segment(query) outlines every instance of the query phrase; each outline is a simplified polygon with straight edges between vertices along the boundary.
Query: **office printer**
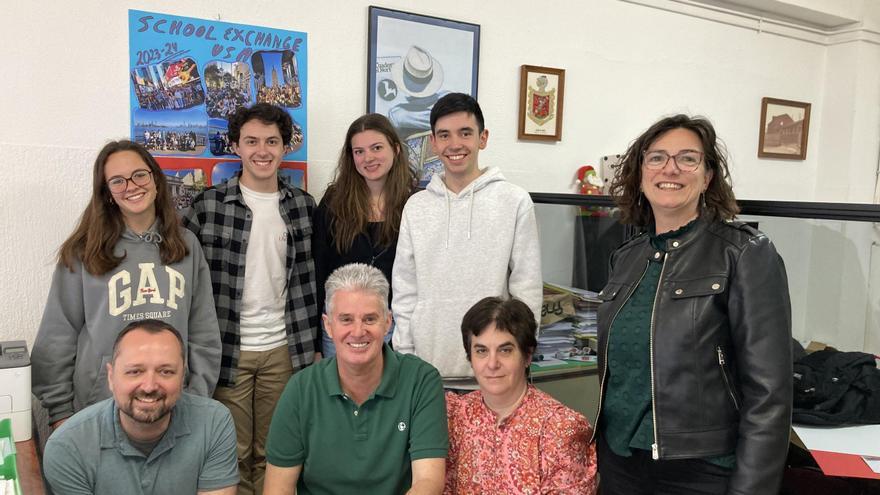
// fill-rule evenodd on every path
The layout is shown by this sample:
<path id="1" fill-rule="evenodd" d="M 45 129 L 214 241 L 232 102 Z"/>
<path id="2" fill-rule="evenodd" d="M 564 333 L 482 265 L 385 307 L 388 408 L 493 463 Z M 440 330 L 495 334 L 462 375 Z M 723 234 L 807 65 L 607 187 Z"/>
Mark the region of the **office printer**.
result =
<path id="1" fill-rule="evenodd" d="M 15 442 L 29 440 L 32 435 L 31 394 L 31 369 L 26 341 L 14 341 L 0 342 L 0 419 L 10 418 L 12 422 L 12 434 Z"/>

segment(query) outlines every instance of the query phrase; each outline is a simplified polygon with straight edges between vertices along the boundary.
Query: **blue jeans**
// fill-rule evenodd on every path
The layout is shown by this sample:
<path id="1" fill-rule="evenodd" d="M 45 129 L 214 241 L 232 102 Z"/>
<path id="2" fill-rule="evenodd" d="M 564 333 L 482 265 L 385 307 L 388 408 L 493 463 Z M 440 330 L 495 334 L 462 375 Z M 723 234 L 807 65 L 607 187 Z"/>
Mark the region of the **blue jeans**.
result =
<path id="1" fill-rule="evenodd" d="M 323 358 L 329 358 L 336 355 L 336 350 L 335 345 L 327 332 L 323 327 L 323 319 L 322 321 L 322 354 Z M 390 343 L 395 326 L 395 323 L 392 317 L 391 325 L 384 339 L 384 343 Z"/>

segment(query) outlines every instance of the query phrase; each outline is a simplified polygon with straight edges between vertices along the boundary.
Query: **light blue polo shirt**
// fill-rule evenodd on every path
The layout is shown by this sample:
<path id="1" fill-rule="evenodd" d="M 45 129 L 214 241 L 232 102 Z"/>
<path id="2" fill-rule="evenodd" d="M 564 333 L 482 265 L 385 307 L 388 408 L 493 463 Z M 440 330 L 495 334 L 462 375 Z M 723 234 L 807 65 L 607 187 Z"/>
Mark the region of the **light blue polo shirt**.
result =
<path id="1" fill-rule="evenodd" d="M 325 359 L 293 375 L 276 406 L 267 440 L 267 462 L 279 467 L 303 466 L 297 487 L 298 495 L 357 493 L 404 494 L 411 486 L 411 464 L 413 460 L 447 457 L 448 439 L 445 399 L 439 373 L 434 367 L 415 356 L 396 353 L 386 343 L 383 347 L 384 366 L 381 381 L 375 392 L 360 407 L 344 394 L 340 385 L 336 358 Z"/>
<path id="2" fill-rule="evenodd" d="M 235 429 L 228 409 L 217 401 L 183 392 L 175 405 L 168 429 L 148 457 L 132 445 L 121 427 L 117 408 L 112 398 L 101 401 L 75 414 L 50 436 L 45 449 L 43 469 L 52 491 L 59 494 L 134 495 L 195 493 L 199 490 L 208 491 L 236 485 L 239 480 L 237 465 Z"/>

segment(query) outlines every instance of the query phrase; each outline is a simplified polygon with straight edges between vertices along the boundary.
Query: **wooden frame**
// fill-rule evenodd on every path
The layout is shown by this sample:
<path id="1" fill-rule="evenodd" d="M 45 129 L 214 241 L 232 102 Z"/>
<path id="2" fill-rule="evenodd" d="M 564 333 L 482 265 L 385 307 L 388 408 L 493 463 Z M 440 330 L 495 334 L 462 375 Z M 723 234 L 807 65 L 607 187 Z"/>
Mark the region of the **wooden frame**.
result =
<path id="1" fill-rule="evenodd" d="M 804 160 L 806 156 L 808 140 L 811 104 L 802 102 L 765 97 L 762 101 L 758 151 L 758 157 L 783 159 Z"/>
<path id="2" fill-rule="evenodd" d="M 562 135 L 565 71 L 561 69 L 527 65 L 522 65 L 520 72 L 520 89 L 518 131 L 518 139 L 525 140 L 561 141 Z"/>

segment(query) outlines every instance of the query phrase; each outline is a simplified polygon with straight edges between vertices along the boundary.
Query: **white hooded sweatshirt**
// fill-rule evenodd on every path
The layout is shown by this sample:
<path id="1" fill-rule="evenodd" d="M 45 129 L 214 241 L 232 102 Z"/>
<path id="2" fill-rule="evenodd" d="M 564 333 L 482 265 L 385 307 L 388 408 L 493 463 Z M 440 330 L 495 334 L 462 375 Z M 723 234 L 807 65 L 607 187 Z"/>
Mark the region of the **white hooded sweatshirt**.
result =
<path id="1" fill-rule="evenodd" d="M 474 377 L 462 344 L 461 320 L 468 309 L 482 298 L 492 296 L 520 298 L 539 318 L 542 298 L 542 283 L 539 241 L 533 203 L 525 190 L 506 181 L 498 168 L 490 167 L 457 195 L 446 188 L 441 176 L 434 175 L 427 188 L 411 197 L 404 208 L 392 278 L 394 297 L 392 305 L 396 326 L 392 340 L 395 350 L 404 353 L 413 353 L 436 367 L 446 382 Z"/>

